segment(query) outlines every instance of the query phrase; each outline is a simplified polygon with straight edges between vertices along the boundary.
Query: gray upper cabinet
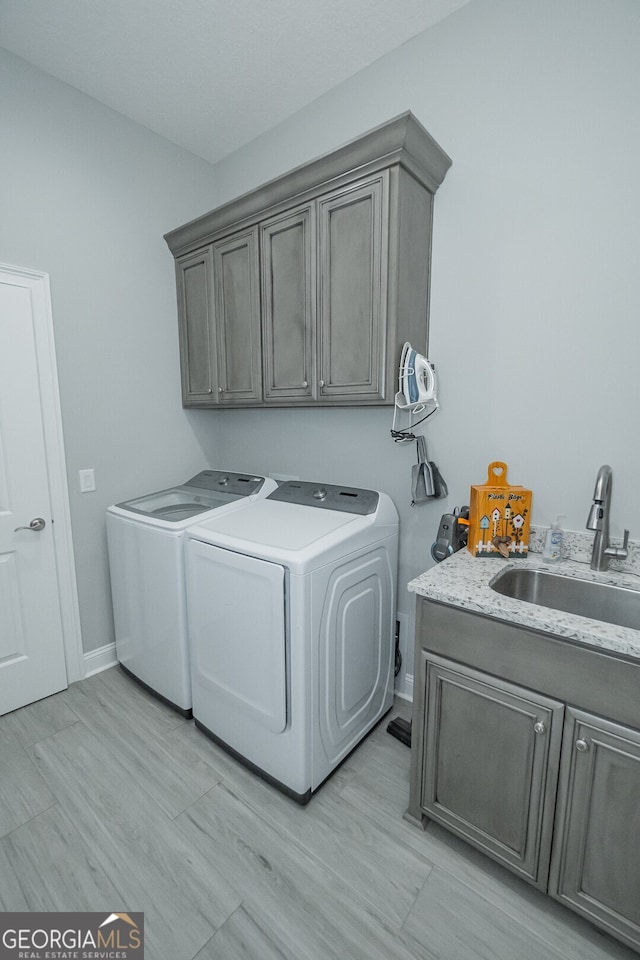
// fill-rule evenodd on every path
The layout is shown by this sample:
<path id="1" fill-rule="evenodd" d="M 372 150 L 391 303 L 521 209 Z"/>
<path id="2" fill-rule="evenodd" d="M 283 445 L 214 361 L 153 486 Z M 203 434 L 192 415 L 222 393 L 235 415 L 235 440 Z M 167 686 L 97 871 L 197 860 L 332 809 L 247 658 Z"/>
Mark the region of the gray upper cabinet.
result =
<path id="1" fill-rule="evenodd" d="M 215 332 L 213 325 L 213 258 L 212 249 L 208 247 L 176 260 L 176 276 L 178 303 L 181 368 L 184 406 L 210 405 L 218 389 L 214 372 L 216 363 Z"/>
<path id="2" fill-rule="evenodd" d="M 386 172 L 370 181 L 341 189 L 319 200 L 319 271 L 321 279 L 319 290 L 319 395 L 324 398 L 385 401 L 386 297 L 387 243 L 382 229 L 387 208 L 388 176 Z"/>
<path id="3" fill-rule="evenodd" d="M 407 339 L 422 353 L 427 348 L 433 197 L 452 162 L 410 113 L 405 113 L 326 156 L 313 161 L 165 235 L 176 261 L 183 400 L 186 406 L 391 404 L 395 398 L 400 351 Z"/>
<path id="4" fill-rule="evenodd" d="M 315 270 L 316 247 L 315 238 L 315 205 L 311 203 L 268 220 L 261 225 L 263 348 L 264 374 L 264 401 L 271 402 L 302 398 L 309 399 L 317 396 L 317 378 L 315 374 L 315 331 L 316 327 Z"/>
<path id="5" fill-rule="evenodd" d="M 262 394 L 260 308 L 260 284 L 257 228 L 239 232 L 176 260 L 180 350 L 183 402 L 184 406 L 206 406 L 243 405 L 260 402 Z"/>
<path id="6" fill-rule="evenodd" d="M 214 297 L 213 326 L 215 332 L 218 379 L 218 400 L 221 405 L 234 405 L 260 402 L 262 394 L 260 310 L 260 286 L 257 227 L 238 233 L 212 244 Z"/>

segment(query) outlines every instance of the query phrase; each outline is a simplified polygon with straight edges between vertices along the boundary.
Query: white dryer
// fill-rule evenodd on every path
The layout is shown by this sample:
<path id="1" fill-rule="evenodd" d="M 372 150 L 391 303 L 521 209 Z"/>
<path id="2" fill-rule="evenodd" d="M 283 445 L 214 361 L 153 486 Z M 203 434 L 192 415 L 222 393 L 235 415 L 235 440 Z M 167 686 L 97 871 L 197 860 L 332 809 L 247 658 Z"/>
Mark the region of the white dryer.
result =
<path id="1" fill-rule="evenodd" d="M 145 687 L 186 716 L 191 716 L 191 684 L 187 636 L 184 561 L 184 540 L 186 531 L 196 520 L 215 515 L 225 515 L 240 509 L 276 488 L 275 481 L 263 477 L 213 470 L 205 470 L 181 485 L 108 507 L 106 522 L 117 657 L 122 667 Z"/>
<path id="2" fill-rule="evenodd" d="M 196 724 L 254 770 L 303 804 L 311 795 L 392 705 L 398 532 L 398 514 L 390 498 L 381 492 L 290 480 L 262 500 L 233 515 L 209 518 L 187 530 L 186 560 L 194 719 Z"/>

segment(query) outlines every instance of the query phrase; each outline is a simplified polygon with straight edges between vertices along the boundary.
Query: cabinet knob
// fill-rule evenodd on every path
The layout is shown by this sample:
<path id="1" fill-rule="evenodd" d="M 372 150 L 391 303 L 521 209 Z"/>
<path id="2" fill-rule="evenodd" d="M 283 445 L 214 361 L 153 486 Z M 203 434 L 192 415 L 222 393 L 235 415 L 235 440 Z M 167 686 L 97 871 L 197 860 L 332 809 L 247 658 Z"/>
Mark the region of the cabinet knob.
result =
<path id="1" fill-rule="evenodd" d="M 223 392 L 223 387 L 220 386 L 218 389 L 218 391 L 221 395 Z"/>
<path id="2" fill-rule="evenodd" d="M 546 727 L 543 721 L 538 720 L 534 725 L 534 730 L 536 734 L 544 734 L 546 731 Z"/>
<path id="3" fill-rule="evenodd" d="M 211 394 L 213 393 L 213 389 L 211 388 L 212 387 L 208 388 L 207 392 L 209 393 L 207 394 Z"/>
<path id="4" fill-rule="evenodd" d="M 325 383 L 324 379 L 320 379 L 319 381 L 319 385 L 321 388 L 324 387 Z"/>
<path id="5" fill-rule="evenodd" d="M 308 386 L 308 381 L 304 380 L 302 383 L 302 387 L 305 388 L 309 387 Z"/>
<path id="6" fill-rule="evenodd" d="M 579 752 L 586 752 L 589 750 L 589 746 L 588 742 L 582 739 L 578 739 L 575 744 L 576 748 Z"/>

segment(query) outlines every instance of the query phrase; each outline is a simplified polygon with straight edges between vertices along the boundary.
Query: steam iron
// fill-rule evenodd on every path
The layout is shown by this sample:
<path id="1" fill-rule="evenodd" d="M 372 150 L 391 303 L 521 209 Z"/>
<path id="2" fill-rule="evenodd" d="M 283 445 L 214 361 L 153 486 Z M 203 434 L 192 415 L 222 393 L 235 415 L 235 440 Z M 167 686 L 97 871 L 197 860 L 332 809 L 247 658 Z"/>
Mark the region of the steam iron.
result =
<path id="1" fill-rule="evenodd" d="M 433 365 L 422 355 L 412 348 L 410 342 L 405 342 L 401 354 L 398 379 L 398 390 L 395 397 L 391 434 L 394 442 L 401 443 L 409 442 L 417 439 L 412 429 L 435 413 L 439 406 L 436 394 L 436 379 Z M 398 411 L 403 411 L 408 417 L 408 425 L 402 429 L 398 429 Z M 418 415 L 428 410 L 427 414 L 416 421 L 413 415 Z"/>
<path id="2" fill-rule="evenodd" d="M 410 343 L 406 342 L 403 347 L 400 361 L 398 385 L 399 389 L 395 397 L 395 403 L 398 408 L 416 413 L 422 412 L 428 403 L 438 406 L 436 391 L 435 373 L 432 366 L 426 358 L 413 349 Z"/>

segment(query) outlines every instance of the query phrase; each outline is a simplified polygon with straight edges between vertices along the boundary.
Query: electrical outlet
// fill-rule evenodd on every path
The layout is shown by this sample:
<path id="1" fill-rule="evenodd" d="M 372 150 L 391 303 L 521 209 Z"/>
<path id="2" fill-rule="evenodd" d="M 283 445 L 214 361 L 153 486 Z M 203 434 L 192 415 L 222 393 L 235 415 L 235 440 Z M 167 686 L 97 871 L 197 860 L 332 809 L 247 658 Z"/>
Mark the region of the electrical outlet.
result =
<path id="1" fill-rule="evenodd" d="M 80 469 L 79 471 L 80 493 L 94 492 L 96 490 L 94 468 L 89 468 L 87 469 Z"/>

